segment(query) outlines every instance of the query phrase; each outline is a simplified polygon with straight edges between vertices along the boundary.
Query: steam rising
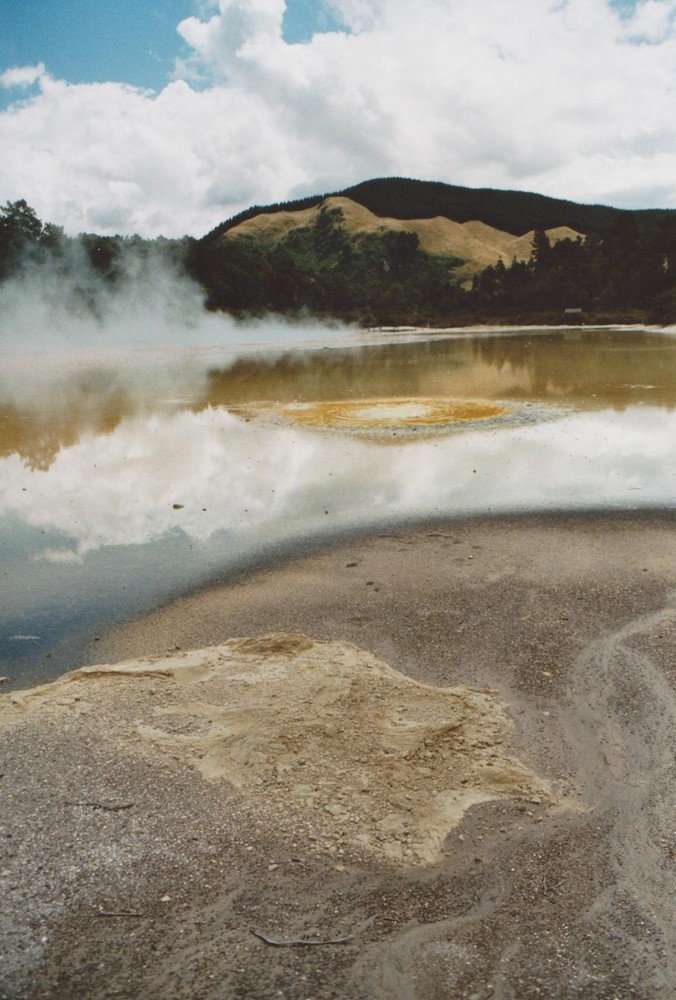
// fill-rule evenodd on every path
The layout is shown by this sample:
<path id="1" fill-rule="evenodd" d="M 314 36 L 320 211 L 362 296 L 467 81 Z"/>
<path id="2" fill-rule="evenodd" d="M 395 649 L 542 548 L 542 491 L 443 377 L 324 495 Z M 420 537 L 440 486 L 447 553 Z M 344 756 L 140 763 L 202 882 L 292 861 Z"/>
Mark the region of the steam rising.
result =
<path id="1" fill-rule="evenodd" d="M 335 337 L 337 326 L 313 321 L 288 323 L 278 318 L 241 322 L 222 314 L 209 313 L 204 307 L 204 292 L 162 248 L 139 248 L 132 243 L 123 250 L 117 267 L 121 275 L 113 282 L 101 276 L 91 264 L 84 250 L 77 241 L 70 241 L 60 258 L 38 265 L 26 262 L 18 275 L 0 285 L 0 352 L 4 355 L 48 352 L 113 351 L 123 349 L 213 346 L 287 346 Z"/>

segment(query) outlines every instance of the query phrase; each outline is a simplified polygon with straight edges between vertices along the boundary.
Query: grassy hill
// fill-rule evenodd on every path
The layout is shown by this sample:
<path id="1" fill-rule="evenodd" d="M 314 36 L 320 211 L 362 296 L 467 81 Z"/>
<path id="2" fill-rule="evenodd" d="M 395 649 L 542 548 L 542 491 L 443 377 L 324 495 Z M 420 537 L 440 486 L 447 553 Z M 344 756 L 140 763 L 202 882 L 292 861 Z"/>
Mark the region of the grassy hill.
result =
<path id="1" fill-rule="evenodd" d="M 604 235 L 620 224 L 630 222 L 643 230 L 659 222 L 676 223 L 676 211 L 662 209 L 626 210 L 600 205 L 587 205 L 526 192 L 468 188 L 436 182 L 397 178 L 385 178 L 366 181 L 344 190 L 268 206 L 255 206 L 222 223 L 204 238 L 214 240 L 229 230 L 254 217 L 282 212 L 291 213 L 316 208 L 328 197 L 348 198 L 379 218 L 392 218 L 400 220 L 422 220 L 440 217 L 459 223 L 478 221 L 514 236 L 522 236 L 533 230 L 567 227 L 579 233 Z"/>
<path id="2" fill-rule="evenodd" d="M 676 323 L 676 210 L 629 211 L 518 192 L 470 189 L 439 183 L 392 178 L 369 181 L 335 193 L 283 204 L 254 207 L 221 224 L 201 239 L 147 240 L 86 234 L 68 238 L 58 227 L 42 222 L 23 199 L 0 208 L 0 283 L 44 264 L 66 278 L 75 273 L 82 259 L 88 261 L 98 281 L 113 286 L 124 282 L 129 253 L 149 271 L 159 259 L 182 268 L 203 287 L 206 307 L 246 317 L 276 313 L 294 317 L 313 315 L 367 325 L 422 324 L 444 326 L 474 323 L 558 323 L 573 315 L 590 322 L 635 322 Z"/>
<path id="3" fill-rule="evenodd" d="M 197 242 L 188 266 L 207 291 L 209 307 L 243 314 L 268 311 L 313 313 L 363 323 L 562 322 L 570 309 L 582 310 L 583 318 L 598 322 L 673 322 L 676 318 L 676 211 L 656 209 L 635 211 L 578 203 L 531 193 L 470 188 L 399 178 L 371 180 L 340 191 L 281 204 L 254 207 L 226 221 Z"/>
<path id="4" fill-rule="evenodd" d="M 285 239 L 291 231 L 314 226 L 322 209 L 341 210 L 344 228 L 351 234 L 398 232 L 414 232 L 418 238 L 420 249 L 432 254 L 442 254 L 464 261 L 454 269 L 456 276 L 464 283 L 470 282 L 476 274 L 501 258 L 505 264 L 515 260 L 527 262 L 531 253 L 534 233 L 532 229 L 520 236 L 499 230 L 479 220 L 457 222 L 440 215 L 434 217 L 406 219 L 378 216 L 361 204 L 345 196 L 329 196 L 314 206 L 295 210 L 282 210 L 275 212 L 263 212 L 240 222 L 223 232 L 217 239 L 228 239 L 247 237 L 275 244 Z M 576 239 L 580 234 L 566 225 L 546 230 L 550 242 L 555 243 L 562 239 Z"/>
<path id="5" fill-rule="evenodd" d="M 460 222 L 479 220 L 492 227 L 520 236 L 530 230 L 549 229 L 567 226 L 579 232 L 605 234 L 622 218 L 631 216 L 641 225 L 662 216 L 676 215 L 668 210 L 650 210 L 632 211 L 597 205 L 586 205 L 532 193 L 486 189 L 475 189 L 436 182 L 419 181 L 400 178 L 369 180 L 340 193 L 370 209 L 375 215 L 394 215 L 399 218 L 430 218 L 438 215 Z"/>

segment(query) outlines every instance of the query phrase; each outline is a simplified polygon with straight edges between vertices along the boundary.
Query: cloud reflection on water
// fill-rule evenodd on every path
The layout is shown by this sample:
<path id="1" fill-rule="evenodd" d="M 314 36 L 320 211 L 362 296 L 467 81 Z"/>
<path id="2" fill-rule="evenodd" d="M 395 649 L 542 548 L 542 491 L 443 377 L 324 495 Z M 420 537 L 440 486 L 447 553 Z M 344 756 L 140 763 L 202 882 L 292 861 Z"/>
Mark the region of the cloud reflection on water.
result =
<path id="1" fill-rule="evenodd" d="M 20 683 L 52 676 L 81 663 L 90 637 L 115 622 L 138 615 L 196 586 L 336 535 L 434 518 L 488 512 L 675 505 L 676 497 L 676 339 L 639 331 L 531 331 L 425 337 L 374 334 L 325 342 L 324 333 L 307 328 L 297 334 L 313 342 L 293 350 L 254 342 L 209 348 L 4 358 L 0 382 L 0 577 L 4 582 L 0 607 L 0 671 Z M 423 439 L 391 437 L 389 443 L 269 419 L 270 404 L 339 400 L 381 405 L 384 398 L 404 397 L 414 402 L 427 395 L 452 400 L 507 401 L 507 408 L 530 416 L 530 421 L 460 429 Z M 554 410 L 559 419 L 531 419 Z"/>
<path id="2" fill-rule="evenodd" d="M 100 350 L 64 354 L 4 356 L 0 380 L 0 458 L 16 451 L 33 467 L 46 470 L 60 450 L 74 445 L 86 434 L 110 434 L 126 419 L 187 409 L 231 408 L 268 403 L 376 402 L 386 397 L 434 397 L 452 402 L 474 400 L 566 404 L 578 410 L 623 409 L 640 405 L 676 407 L 676 337 L 635 329 L 536 330 L 424 335 L 337 332 L 310 324 L 291 328 L 263 322 L 257 327 L 244 325 L 233 338 L 229 331 L 221 347 L 104 352 Z M 286 341 L 286 347 L 271 347 L 280 338 Z"/>
<path id="3" fill-rule="evenodd" d="M 407 519 L 477 512 L 586 507 L 672 505 L 676 499 L 676 413 L 644 405 L 621 412 L 608 410 L 568 415 L 556 420 L 488 431 L 463 431 L 393 447 L 336 433 L 250 423 L 220 408 L 126 418 L 109 435 L 84 434 L 75 445 L 61 449 L 48 469 L 30 469 L 15 454 L 0 460 L 0 515 L 63 537 L 61 545 L 47 544 L 41 555 L 50 560 L 73 560 L 109 545 L 145 545 L 176 529 L 200 543 L 223 531 L 229 548 L 239 553 L 251 545 Z"/>

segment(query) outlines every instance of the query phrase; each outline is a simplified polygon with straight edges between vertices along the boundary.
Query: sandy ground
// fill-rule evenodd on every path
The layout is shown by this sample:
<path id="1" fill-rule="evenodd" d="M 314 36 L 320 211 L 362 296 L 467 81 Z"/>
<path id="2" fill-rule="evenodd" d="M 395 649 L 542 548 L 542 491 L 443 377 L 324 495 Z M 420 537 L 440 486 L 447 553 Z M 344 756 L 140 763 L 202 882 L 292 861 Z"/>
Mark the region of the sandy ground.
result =
<path id="1" fill-rule="evenodd" d="M 2 882 L 0 996 L 15 998 L 368 998 L 672 998 L 676 979 L 674 856 L 676 514 L 539 517 L 441 525 L 346 543 L 187 598 L 100 638 L 91 661 L 119 665 L 77 672 L 53 685 L 0 698 L 2 820 L 0 874 Z"/>

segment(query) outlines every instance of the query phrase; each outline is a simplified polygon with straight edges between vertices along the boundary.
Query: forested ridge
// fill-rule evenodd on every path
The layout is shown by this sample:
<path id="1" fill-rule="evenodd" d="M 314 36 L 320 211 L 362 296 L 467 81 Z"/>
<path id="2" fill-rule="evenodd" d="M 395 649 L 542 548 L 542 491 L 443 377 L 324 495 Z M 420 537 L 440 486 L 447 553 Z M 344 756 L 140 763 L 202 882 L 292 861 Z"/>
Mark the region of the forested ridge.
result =
<path id="1" fill-rule="evenodd" d="M 423 250 L 415 231 L 386 229 L 360 233 L 346 225 L 341 209 L 329 206 L 324 196 L 246 210 L 200 238 L 146 240 L 139 237 L 67 236 L 57 227 L 41 221 L 25 201 L 10 202 L 0 209 L 0 282 L 32 270 L 46 265 L 73 274 L 84 264 L 103 281 L 114 287 L 128 271 L 130 253 L 136 260 L 165 261 L 186 272 L 203 287 L 207 307 L 243 317 L 278 313 L 293 317 L 308 314 L 371 325 L 561 322 L 579 319 L 590 322 L 676 322 L 676 210 L 631 210 L 578 204 L 528 193 L 469 189 L 438 183 L 394 178 L 370 181 L 335 193 L 360 205 L 381 218 L 404 220 L 444 218 L 461 223 L 475 220 L 516 236 L 534 231 L 529 260 L 497 260 L 468 279 L 457 272 L 464 260 L 453 254 Z M 232 231 L 244 221 L 281 212 L 293 212 L 316 208 L 310 224 L 300 224 L 273 239 L 263 231 L 237 235 Z M 550 242 L 545 230 L 564 226 L 584 235 Z"/>
<path id="2" fill-rule="evenodd" d="M 329 197 L 341 196 L 349 198 L 381 217 L 404 219 L 430 218 L 441 216 L 460 222 L 478 220 L 510 233 L 521 234 L 538 229 L 548 229 L 566 225 L 579 232 L 604 234 L 623 218 L 631 216 L 642 230 L 661 220 L 673 218 L 672 225 L 676 226 L 676 211 L 665 209 L 626 210 L 600 205 L 587 205 L 527 192 L 469 188 L 431 181 L 421 181 L 403 178 L 383 178 L 366 181 L 343 190 L 265 206 L 253 206 L 217 226 L 204 239 L 213 240 L 244 221 L 261 214 L 270 214 L 282 211 L 296 211 L 316 206 Z"/>

